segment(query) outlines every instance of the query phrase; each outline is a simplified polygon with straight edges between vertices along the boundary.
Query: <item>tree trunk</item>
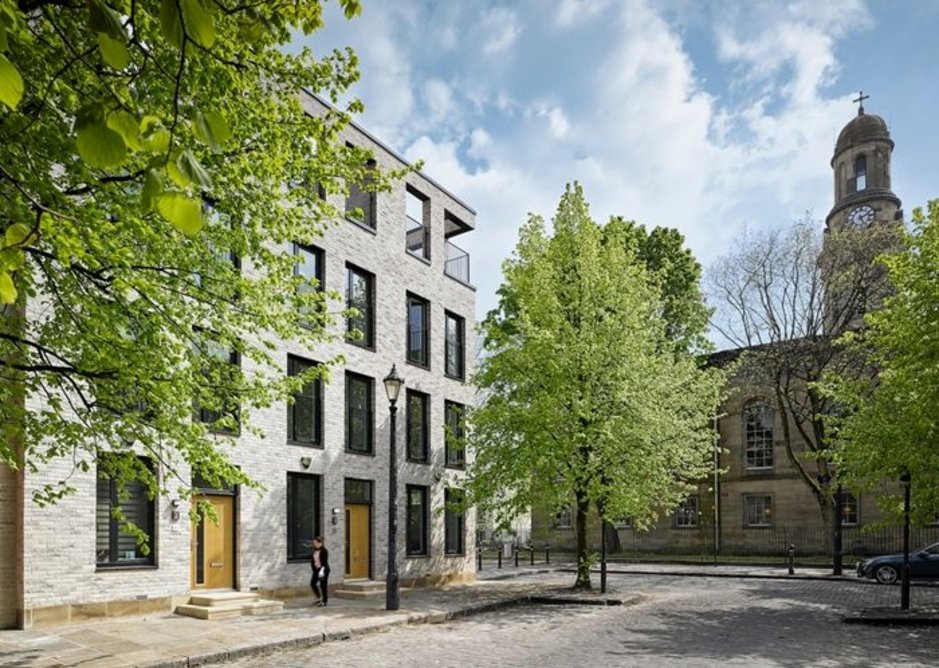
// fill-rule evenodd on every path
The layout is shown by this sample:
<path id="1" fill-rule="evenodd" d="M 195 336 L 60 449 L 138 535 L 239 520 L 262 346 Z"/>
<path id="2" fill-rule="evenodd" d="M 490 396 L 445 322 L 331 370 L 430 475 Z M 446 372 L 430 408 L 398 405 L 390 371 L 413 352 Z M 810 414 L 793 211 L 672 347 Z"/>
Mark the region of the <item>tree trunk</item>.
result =
<path id="1" fill-rule="evenodd" d="M 585 493 L 579 491 L 575 493 L 576 501 L 576 520 L 575 525 L 577 561 L 577 571 L 574 590 L 591 590 L 590 573 L 590 561 L 587 540 L 587 523 L 589 504 Z"/>

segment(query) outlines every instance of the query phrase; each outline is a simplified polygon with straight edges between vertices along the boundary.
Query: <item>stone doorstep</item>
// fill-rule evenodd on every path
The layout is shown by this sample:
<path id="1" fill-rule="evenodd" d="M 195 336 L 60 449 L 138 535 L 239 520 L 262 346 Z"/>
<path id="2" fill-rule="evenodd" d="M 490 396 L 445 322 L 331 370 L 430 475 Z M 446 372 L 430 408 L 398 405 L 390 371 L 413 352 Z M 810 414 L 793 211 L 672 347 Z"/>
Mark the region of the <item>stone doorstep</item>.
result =
<path id="1" fill-rule="evenodd" d="M 332 591 L 332 595 L 339 598 L 358 599 L 366 599 L 384 596 L 386 592 L 386 586 L 384 581 L 378 581 L 363 579 L 347 580 L 340 584 L 338 588 Z M 411 588 L 402 587 L 398 589 L 401 592 L 410 592 Z"/>
<path id="2" fill-rule="evenodd" d="M 209 592 L 191 596 L 190 603 L 178 606 L 175 610 L 176 614 L 207 620 L 214 620 L 231 618 L 241 616 L 252 616 L 277 612 L 283 608 L 283 602 L 272 600 L 261 599 L 257 593 L 249 592 Z"/>

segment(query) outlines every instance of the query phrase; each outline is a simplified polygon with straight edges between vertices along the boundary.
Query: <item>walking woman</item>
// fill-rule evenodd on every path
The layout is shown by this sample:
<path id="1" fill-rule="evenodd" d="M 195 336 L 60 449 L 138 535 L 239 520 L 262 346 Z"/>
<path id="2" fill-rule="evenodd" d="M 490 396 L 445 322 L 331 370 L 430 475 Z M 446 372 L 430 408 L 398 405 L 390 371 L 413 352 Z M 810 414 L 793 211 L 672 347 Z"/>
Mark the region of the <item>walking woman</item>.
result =
<path id="1" fill-rule="evenodd" d="M 322 536 L 318 536 L 313 539 L 313 551 L 311 561 L 312 575 L 310 583 L 311 588 L 316 599 L 313 605 L 325 607 L 328 603 L 328 579 L 330 571 L 328 551 L 324 545 Z"/>

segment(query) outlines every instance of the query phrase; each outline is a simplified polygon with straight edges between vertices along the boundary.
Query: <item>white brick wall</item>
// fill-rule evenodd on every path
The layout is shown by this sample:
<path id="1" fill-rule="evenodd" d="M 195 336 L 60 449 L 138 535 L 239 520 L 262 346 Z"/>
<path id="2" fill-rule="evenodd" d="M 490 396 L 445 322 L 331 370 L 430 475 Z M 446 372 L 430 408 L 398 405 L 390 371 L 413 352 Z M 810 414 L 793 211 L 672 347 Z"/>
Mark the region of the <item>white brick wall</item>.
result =
<path id="1" fill-rule="evenodd" d="M 375 457 L 344 452 L 344 369 L 335 366 L 324 393 L 324 450 L 286 445 L 286 407 L 283 403 L 253 414 L 252 421 L 267 432 L 263 440 L 245 432 L 231 452 L 233 460 L 268 489 L 263 495 L 245 490 L 236 504 L 236 587 L 269 589 L 307 584 L 309 566 L 286 563 L 286 473 L 298 472 L 322 475 L 322 527 L 334 562 L 333 583 L 342 580 L 344 516 L 333 526 L 331 508 L 344 508 L 344 478 L 349 477 L 374 481 L 372 571 L 375 579 L 383 579 L 386 565 L 389 417 L 382 379 L 396 362 L 409 387 L 431 395 L 431 465 L 405 463 L 404 392 L 399 403 L 397 436 L 399 464 L 398 529 L 399 569 L 403 577 L 473 570 L 474 513 L 466 517 L 466 557 L 443 556 L 443 515 L 431 512 L 431 558 L 405 559 L 405 485 L 418 484 L 431 487 L 431 509 L 442 506 L 445 483 L 455 481 L 462 473 L 444 469 L 444 399 L 471 405 L 474 393 L 469 385 L 444 377 L 444 309 L 465 317 L 467 378 L 473 370 L 475 290 L 445 275 L 444 208 L 472 226 L 475 214 L 430 180 L 415 174 L 406 180 L 430 199 L 431 261 L 429 265 L 405 252 L 405 183 L 398 183 L 391 193 L 378 193 L 377 228 L 374 233 L 342 219 L 328 229 L 318 244 L 325 252 L 325 281 L 327 289 L 345 292 L 346 261 L 376 274 L 376 348 L 373 352 L 339 340 L 307 351 L 291 341 L 284 343 L 280 356 L 285 369 L 288 353 L 323 362 L 340 353 L 346 357 L 348 370 L 374 378 Z M 64 460 L 27 479 L 27 498 L 40 484 L 66 478 L 81 491 L 53 507 L 26 506 L 25 604 L 27 608 L 128 599 L 186 595 L 190 588 L 190 530 L 185 503 L 180 506 L 182 520 L 171 522 L 169 500 L 158 499 L 155 544 L 158 565 L 148 569 L 98 570 L 95 564 L 95 475 L 75 472 Z M 430 371 L 405 363 L 406 295 L 408 290 L 430 300 L 432 357 Z M 349 129 L 344 140 L 373 148 L 380 167 L 399 168 L 401 161 L 356 128 Z M 6 546 L 6 524 L 0 516 L 0 538 Z M 311 98 L 304 101 L 314 113 L 321 103 Z M 302 469 L 300 457 L 312 457 L 310 469 Z M 10 487 L 0 480 L 0 502 Z M 246 372 L 252 371 L 247 359 L 242 361 Z M 0 570 L 0 589 L 7 580 Z"/>

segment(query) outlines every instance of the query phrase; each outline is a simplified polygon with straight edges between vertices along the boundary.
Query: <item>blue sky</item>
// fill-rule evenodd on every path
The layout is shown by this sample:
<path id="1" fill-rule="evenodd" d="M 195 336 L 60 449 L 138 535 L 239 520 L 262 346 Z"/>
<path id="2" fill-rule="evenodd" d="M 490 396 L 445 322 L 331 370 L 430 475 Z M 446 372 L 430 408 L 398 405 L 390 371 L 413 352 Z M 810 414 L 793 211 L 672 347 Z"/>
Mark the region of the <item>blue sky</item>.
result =
<path id="1" fill-rule="evenodd" d="M 885 117 L 894 139 L 893 186 L 907 211 L 939 195 L 937 112 L 939 108 L 939 0 L 812 0 L 789 2 L 666 0 L 521 0 L 514 2 L 399 0 L 364 0 L 363 16 L 346 22 L 333 2 L 326 11 L 327 29 L 307 39 L 316 53 L 350 44 L 359 55 L 362 78 L 352 91 L 367 108 L 358 121 L 409 160 L 424 159 L 426 172 L 477 210 L 477 230 L 455 240 L 472 255 L 472 280 L 477 286 L 477 316 L 495 306 L 502 262 L 516 245 L 517 229 L 531 211 L 550 219 L 566 182 L 582 182 L 596 221 L 617 214 L 647 225 L 677 227 L 705 268 L 747 230 L 785 225 L 809 212 L 821 222 L 832 205 L 831 151 L 838 132 L 857 112 L 851 101 L 859 88 L 870 94 L 865 110 Z"/>

